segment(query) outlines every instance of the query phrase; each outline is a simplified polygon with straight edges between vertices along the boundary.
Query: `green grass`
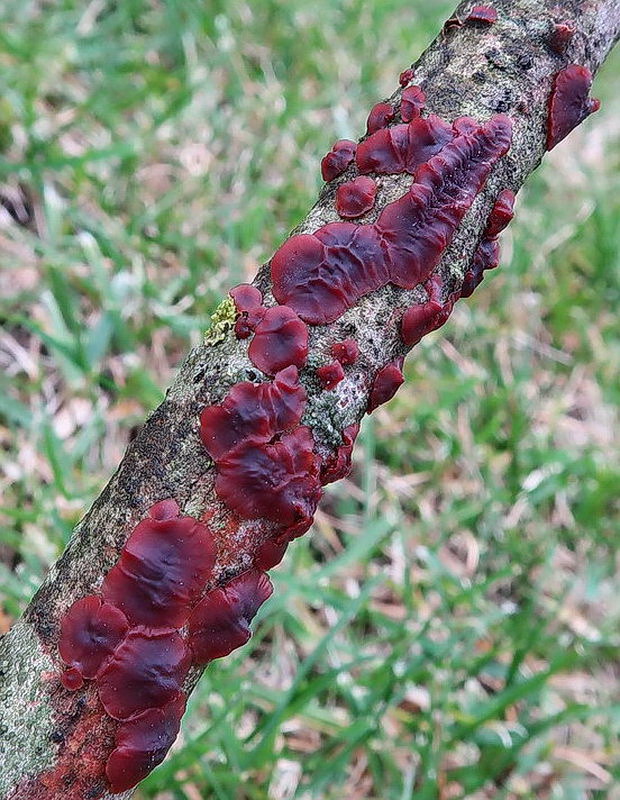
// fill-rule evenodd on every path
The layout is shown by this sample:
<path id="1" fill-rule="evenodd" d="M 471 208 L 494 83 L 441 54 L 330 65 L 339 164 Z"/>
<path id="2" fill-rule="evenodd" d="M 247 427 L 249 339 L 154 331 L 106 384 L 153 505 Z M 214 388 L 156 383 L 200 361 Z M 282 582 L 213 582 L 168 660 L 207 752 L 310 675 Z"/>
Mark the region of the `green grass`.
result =
<path id="1" fill-rule="evenodd" d="M 311 535 L 297 542 L 273 576 L 277 591 L 263 609 L 252 644 L 208 670 L 193 697 L 178 745 L 138 792 L 140 798 L 240 800 L 518 798 L 612 798 L 620 776 L 617 747 L 620 724 L 617 564 L 619 452 L 620 161 L 616 54 L 596 81 L 604 109 L 554 151 L 521 194 L 517 218 L 503 238 L 504 261 L 442 331 L 423 341 L 407 365 L 408 381 L 394 401 L 365 421 L 351 479 L 330 489 Z M 318 161 L 336 137 L 360 135 L 369 105 L 392 91 L 396 77 L 432 38 L 452 5 L 408 0 L 328 2 L 131 0 L 100 2 L 4 0 L 0 14 L 0 197 L 13 216 L 0 208 L 0 422 L 3 510 L 0 520 L 0 627 L 17 617 L 69 537 L 71 529 L 111 474 L 136 426 L 157 403 L 188 346 L 198 341 L 207 319 L 227 288 L 252 275 L 309 207 L 320 184 Z"/>

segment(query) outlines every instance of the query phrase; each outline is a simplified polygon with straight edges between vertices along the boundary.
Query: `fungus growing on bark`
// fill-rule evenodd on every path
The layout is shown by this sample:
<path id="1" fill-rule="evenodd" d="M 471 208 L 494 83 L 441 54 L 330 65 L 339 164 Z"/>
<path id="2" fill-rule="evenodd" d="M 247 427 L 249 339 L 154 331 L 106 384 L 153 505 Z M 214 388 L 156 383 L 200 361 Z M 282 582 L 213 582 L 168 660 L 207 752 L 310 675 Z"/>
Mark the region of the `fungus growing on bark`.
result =
<path id="1" fill-rule="evenodd" d="M 367 134 L 372 134 L 381 129 L 386 127 L 395 115 L 395 111 L 392 105 L 386 102 L 379 102 L 372 107 L 367 119 Z"/>
<path id="2" fill-rule="evenodd" d="M 554 52 L 560 55 L 564 54 L 575 33 L 575 26 L 569 22 L 565 22 L 553 25 L 548 38 L 549 45 Z"/>
<path id="3" fill-rule="evenodd" d="M 387 205 L 373 224 L 329 223 L 312 234 L 292 236 L 274 255 L 271 262 L 273 293 L 278 302 L 291 306 L 304 321 L 314 324 L 324 324 L 335 320 L 363 296 L 391 282 L 402 288 L 412 288 L 427 278 L 436 266 L 464 216 L 483 186 L 492 167 L 510 148 L 513 123 L 504 115 L 496 115 L 474 131 L 469 129 L 453 138 L 454 132 L 442 122 L 417 118 L 406 126 L 395 126 L 388 133 L 402 127 L 425 132 L 412 150 L 425 153 L 426 163 L 418 164 L 412 186 L 401 198 Z M 438 138 L 429 132 L 446 129 L 450 132 L 442 148 L 438 146 Z"/>
<path id="4" fill-rule="evenodd" d="M 254 559 L 254 565 L 257 569 L 264 570 L 269 570 L 281 562 L 288 546 L 289 542 L 286 538 L 270 538 L 261 543 L 257 549 Z"/>
<path id="5" fill-rule="evenodd" d="M 414 85 L 407 88 L 402 92 L 402 96 L 400 110 L 400 114 L 403 122 L 409 122 L 413 119 L 421 116 L 421 113 L 425 106 L 426 100 L 426 96 L 423 90 L 418 85 Z"/>
<path id="6" fill-rule="evenodd" d="M 258 570 L 249 570 L 235 578 L 222 588 L 215 589 L 206 594 L 194 610 L 189 621 L 189 634 L 194 663 L 205 664 L 213 659 L 223 657 L 247 642 L 251 636 L 250 623 L 256 614 L 261 604 L 271 596 L 273 587 L 269 578 L 265 573 Z"/>
<path id="7" fill-rule="evenodd" d="M 465 19 L 466 23 L 471 22 L 485 25 L 489 25 L 495 23 L 498 17 L 497 11 L 493 7 L 486 5 L 475 5 Z"/>
<path id="8" fill-rule="evenodd" d="M 113 793 L 119 793 L 130 789 L 148 775 L 155 766 L 162 762 L 179 732 L 181 719 L 185 709 L 185 696 L 180 693 L 163 707 L 149 709 L 124 722 L 118 728 L 115 739 L 115 746 L 106 763 L 106 775 Z"/>
<path id="9" fill-rule="evenodd" d="M 129 632 L 97 679 L 98 692 L 105 711 L 115 720 L 126 720 L 138 713 L 154 708 L 160 708 L 177 698 L 190 665 L 190 656 L 183 638 L 175 631 L 138 628 Z"/>
<path id="10" fill-rule="evenodd" d="M 484 233 L 485 237 L 496 237 L 501 233 L 513 218 L 514 212 L 515 193 L 508 189 L 504 189 L 498 195 L 489 215 L 486 228 Z"/>
<path id="11" fill-rule="evenodd" d="M 357 360 L 359 356 L 359 347 L 357 343 L 354 339 L 347 339 L 340 342 L 336 342 L 331 345 L 330 351 L 332 356 L 344 366 L 348 366 L 354 364 Z"/>
<path id="12" fill-rule="evenodd" d="M 75 691 L 81 688 L 84 684 L 84 679 L 78 668 L 74 667 L 68 667 L 61 675 L 60 679 L 63 686 L 70 691 Z"/>
<path id="13" fill-rule="evenodd" d="M 336 451 L 327 458 L 322 465 L 320 478 L 322 485 L 337 481 L 348 476 L 351 470 L 351 458 L 354 444 L 359 431 L 359 424 L 353 424 L 345 428 L 342 432 L 342 437 L 343 443 L 338 447 Z"/>
<path id="14" fill-rule="evenodd" d="M 355 218 L 361 216 L 371 210 L 374 206 L 377 188 L 375 181 L 367 176 L 359 176 L 352 181 L 345 183 L 339 186 L 336 192 L 336 209 L 340 216 L 347 218 Z"/>
<path id="15" fill-rule="evenodd" d="M 144 625 L 154 627 L 178 627 L 186 622 L 189 606 L 198 598 L 215 562 L 215 545 L 209 530 L 205 525 L 192 517 L 172 516 L 173 511 L 180 512 L 174 501 L 163 501 L 169 505 L 157 504 L 154 519 L 152 513 L 135 527 L 121 553 L 120 559 L 105 578 L 102 589 L 106 602 L 121 610 L 132 625 Z"/>
<path id="16" fill-rule="evenodd" d="M 229 295 L 233 298 L 234 303 L 239 316 L 235 323 L 235 334 L 237 338 L 242 339 L 248 338 L 262 319 L 267 310 L 262 305 L 262 295 L 260 291 L 254 287 L 248 284 L 240 284 L 229 291 Z"/>
<path id="17" fill-rule="evenodd" d="M 129 627 L 126 617 L 119 609 L 108 603 L 102 603 L 100 598 L 90 595 L 75 602 L 62 617 L 60 629 L 59 650 L 62 659 L 71 669 L 66 671 L 61 678 L 64 686 L 69 689 L 80 688 L 75 671 L 83 678 L 93 679 L 106 663 L 125 636 Z"/>
<path id="18" fill-rule="evenodd" d="M 551 150 L 579 124 L 591 114 L 597 111 L 600 107 L 600 100 L 588 97 L 592 82 L 592 75 L 589 69 L 577 64 L 571 64 L 557 73 L 550 97 L 547 121 L 547 149 Z"/>
<path id="19" fill-rule="evenodd" d="M 350 140 L 344 139 L 336 142 L 328 153 L 323 158 L 321 162 L 321 173 L 324 181 L 329 182 L 344 172 L 347 168 L 354 160 L 357 144 Z"/>
<path id="20" fill-rule="evenodd" d="M 336 387 L 341 382 L 344 377 L 344 371 L 340 362 L 334 361 L 329 364 L 316 368 L 316 375 L 323 389 L 330 390 Z"/>
<path id="21" fill-rule="evenodd" d="M 379 370 L 375 376 L 368 400 L 367 414 L 371 414 L 378 406 L 382 405 L 392 399 L 405 379 L 405 377 L 402 372 L 403 358 L 401 357 Z"/>
<path id="22" fill-rule="evenodd" d="M 269 375 L 273 375 L 287 367 L 293 365 L 300 368 L 304 365 L 308 352 L 308 331 L 306 325 L 293 310 L 285 306 L 280 305 L 267 309 L 255 329 L 255 334 L 250 344 L 248 352 L 249 358 L 256 367 Z"/>
<path id="23" fill-rule="evenodd" d="M 402 88 L 406 87 L 409 82 L 414 79 L 415 73 L 414 68 L 408 68 L 399 74 L 399 83 Z"/>

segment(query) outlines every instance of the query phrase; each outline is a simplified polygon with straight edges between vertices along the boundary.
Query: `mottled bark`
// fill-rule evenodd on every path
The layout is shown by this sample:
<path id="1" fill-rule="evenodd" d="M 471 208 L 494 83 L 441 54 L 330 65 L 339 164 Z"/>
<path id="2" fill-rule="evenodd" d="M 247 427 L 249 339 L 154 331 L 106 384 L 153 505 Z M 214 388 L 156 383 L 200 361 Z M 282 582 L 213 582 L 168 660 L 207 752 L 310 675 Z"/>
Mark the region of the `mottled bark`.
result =
<path id="1" fill-rule="evenodd" d="M 219 552 L 212 585 L 218 585 L 247 568 L 259 543 L 269 534 L 269 524 L 230 524 L 231 515 L 214 493 L 215 469 L 197 435 L 199 411 L 206 405 L 219 403 L 233 384 L 261 377 L 247 357 L 247 341 L 236 339 L 231 330 L 232 307 L 225 303 L 204 344 L 190 352 L 161 406 L 150 417 L 127 452 L 119 468 L 75 531 L 66 551 L 53 568 L 23 616 L 0 644 L 0 798 L 38 796 L 53 799 L 70 795 L 63 790 L 40 790 L 40 794 L 24 794 L 20 783 L 54 768 L 69 743 L 76 763 L 87 763 L 94 747 L 110 748 L 105 729 L 81 743 L 71 735 L 96 701 L 90 692 L 79 702 L 49 676 L 57 675 L 61 665 L 57 650 L 59 618 L 75 600 L 98 589 L 105 575 L 115 562 L 129 534 L 151 505 L 164 498 L 175 498 L 184 514 L 201 517 L 208 508 Z M 482 121 L 501 111 L 514 119 L 513 145 L 507 157 L 501 160 L 467 215 L 438 267 L 446 286 L 459 286 L 483 231 L 492 202 L 500 189 L 518 190 L 545 153 L 547 105 L 554 74 L 569 63 L 583 64 L 595 73 L 620 33 L 620 3 L 616 0 L 494 0 L 500 18 L 494 25 L 454 27 L 439 35 L 414 66 L 417 81 L 427 94 L 427 110 L 449 121 L 464 114 Z M 424 297 L 421 289 L 401 290 L 390 285 L 367 296 L 334 323 L 310 328 L 310 359 L 300 376 L 310 398 L 302 422 L 312 429 L 319 454 L 325 455 L 341 442 L 341 431 L 363 416 L 376 370 L 406 352 L 397 327 L 403 309 Z M 331 343 L 352 336 L 358 341 L 362 355 L 356 367 L 333 392 L 322 392 L 311 367 L 324 362 Z M 295 233 L 311 233 L 325 223 L 339 220 L 333 205 L 336 186 L 356 174 L 353 167 L 326 188 Z M 373 219 L 387 203 L 403 195 L 412 180 L 407 174 L 384 176 Z M 552 25 L 570 20 L 577 29 L 565 53 L 559 55 L 548 45 Z M 265 264 L 254 281 L 271 303 L 269 267 Z M 111 798 L 101 781 L 83 796 Z M 463 18 L 472 4 L 463 2 L 455 14 Z M 187 690 L 199 679 L 199 669 L 190 674 Z"/>

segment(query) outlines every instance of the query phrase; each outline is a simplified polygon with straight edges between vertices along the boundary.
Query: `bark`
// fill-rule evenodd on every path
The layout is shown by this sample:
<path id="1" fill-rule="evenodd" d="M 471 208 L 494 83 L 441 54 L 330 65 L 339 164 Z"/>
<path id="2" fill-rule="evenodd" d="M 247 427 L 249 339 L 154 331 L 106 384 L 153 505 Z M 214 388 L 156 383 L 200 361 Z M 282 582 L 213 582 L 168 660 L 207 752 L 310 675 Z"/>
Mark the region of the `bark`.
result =
<path id="1" fill-rule="evenodd" d="M 77 788 L 33 788 L 32 780 L 53 770 L 59 759 L 74 760 L 78 771 L 110 746 L 109 731 L 84 724 L 97 701 L 92 692 L 68 694 L 55 679 L 62 667 L 57 648 L 60 617 L 77 598 L 97 592 L 105 575 L 117 560 L 126 538 L 151 505 L 164 498 L 176 498 L 183 513 L 199 518 L 209 512 L 219 552 L 211 586 L 220 585 L 249 566 L 256 548 L 270 533 L 270 524 L 237 523 L 214 492 L 215 469 L 197 435 L 199 413 L 203 407 L 220 402 L 233 384 L 262 377 L 247 358 L 247 342 L 232 335 L 230 302 L 224 304 L 204 343 L 190 352 L 160 407 L 152 414 L 125 455 L 117 471 L 77 528 L 63 556 L 53 567 L 22 618 L 0 642 L 0 798 L 54 798 L 79 796 Z M 499 112 L 508 114 L 515 124 L 511 152 L 498 163 L 444 254 L 438 269 L 446 285 L 459 287 L 481 237 L 493 200 L 502 188 L 517 191 L 544 156 L 548 99 L 555 73 L 570 62 L 585 65 L 595 74 L 620 33 L 620 4 L 615 0 L 494 0 L 500 19 L 489 27 L 458 26 L 439 35 L 414 66 L 417 81 L 427 93 L 427 109 L 449 122 L 464 114 L 482 121 Z M 363 355 L 358 365 L 333 392 L 323 392 L 308 367 L 300 375 L 309 397 L 303 423 L 311 427 L 319 454 L 325 456 L 341 443 L 341 431 L 363 417 L 374 375 L 380 368 L 406 352 L 399 333 L 400 311 L 423 298 L 420 288 L 406 291 L 389 285 L 365 297 L 334 323 L 310 328 L 310 366 L 317 364 L 332 342 L 354 335 Z M 339 219 L 333 205 L 337 180 L 326 186 L 296 233 L 311 233 L 322 225 Z M 564 54 L 556 54 L 547 43 L 552 24 L 571 20 L 577 30 Z M 386 175 L 376 213 L 407 190 L 411 175 Z M 92 778 L 91 785 L 80 784 L 81 797 L 129 797 L 133 790 L 112 796 L 103 781 Z M 254 282 L 271 301 L 269 264 L 263 266 Z M 196 668 L 190 674 L 186 690 L 191 691 L 202 671 Z M 463 19 L 472 3 L 462 3 L 455 13 Z M 349 169 L 342 181 L 354 175 Z M 400 89 L 390 99 L 398 100 Z"/>

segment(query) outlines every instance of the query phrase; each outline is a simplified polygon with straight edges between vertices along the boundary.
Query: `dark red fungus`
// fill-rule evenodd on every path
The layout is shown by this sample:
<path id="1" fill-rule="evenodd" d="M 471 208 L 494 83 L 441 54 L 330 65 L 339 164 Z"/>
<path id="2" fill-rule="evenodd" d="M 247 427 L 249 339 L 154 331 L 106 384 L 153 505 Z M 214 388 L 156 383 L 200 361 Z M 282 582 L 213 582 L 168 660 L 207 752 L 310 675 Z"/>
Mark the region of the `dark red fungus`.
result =
<path id="1" fill-rule="evenodd" d="M 289 526 L 313 516 L 320 496 L 318 481 L 319 458 L 313 452 L 314 442 L 310 428 L 299 426 L 291 432 L 282 435 L 279 440 L 272 443 L 255 443 L 250 440 L 243 446 L 230 451 L 217 461 L 218 472 L 215 485 L 219 497 L 234 511 L 245 519 L 264 518 Z"/>
<path id="2" fill-rule="evenodd" d="M 438 118 L 416 118 L 409 124 L 382 131 L 366 140 L 365 145 L 375 137 L 401 128 L 407 131 L 408 143 L 404 153 L 415 161 L 421 159 L 415 170 L 415 179 L 407 193 L 384 208 L 375 223 L 360 225 L 347 222 L 329 223 L 313 233 L 292 236 L 273 256 L 271 266 L 273 293 L 278 302 L 291 306 L 302 319 L 313 324 L 324 324 L 335 320 L 363 296 L 391 282 L 402 288 L 412 288 L 427 279 L 441 258 L 466 212 L 483 186 L 493 166 L 511 147 L 512 122 L 506 115 L 496 115 L 473 131 L 468 123 L 464 132 L 457 135 Z M 388 171 L 400 171 L 406 159 L 398 157 Z"/>
<path id="3" fill-rule="evenodd" d="M 373 106 L 367 118 L 367 134 L 372 134 L 381 129 L 386 127 L 395 115 L 395 111 L 391 103 L 381 102 Z"/>
<path id="4" fill-rule="evenodd" d="M 497 11 L 493 7 L 486 5 L 475 5 L 466 18 L 464 22 L 471 22 L 488 25 L 496 22 L 498 17 Z"/>
<path id="5" fill-rule="evenodd" d="M 426 102 L 426 96 L 423 90 L 416 84 L 405 89 L 402 93 L 400 112 L 402 120 L 407 123 L 413 119 L 420 116 Z"/>
<path id="6" fill-rule="evenodd" d="M 318 379 L 323 389 L 330 390 L 336 387 L 341 382 L 344 377 L 344 371 L 340 362 L 335 361 L 317 368 L 316 373 Z"/>
<path id="7" fill-rule="evenodd" d="M 119 793 L 130 789 L 147 776 L 154 767 L 162 762 L 178 734 L 180 723 L 185 707 L 185 696 L 181 693 L 161 708 L 152 708 L 139 714 L 120 725 L 116 734 L 115 746 L 106 763 L 106 775 L 113 793 Z"/>
<path id="8" fill-rule="evenodd" d="M 257 385 L 249 382 L 243 382 L 234 386 L 221 404 L 207 407 L 202 412 L 200 418 L 200 433 L 202 441 L 210 456 L 216 461 L 237 447 L 251 443 L 267 443 L 277 434 L 295 427 L 300 421 L 306 403 L 306 392 L 299 384 L 297 367 L 291 366 L 278 373 L 272 382 Z"/>
<path id="9" fill-rule="evenodd" d="M 550 97 L 547 124 L 547 149 L 551 150 L 588 116 L 600 108 L 600 100 L 587 97 L 592 84 L 592 74 L 588 68 L 576 64 L 572 64 L 557 73 Z"/>
<path id="10" fill-rule="evenodd" d="M 275 539 L 266 539 L 257 549 L 254 560 L 255 567 L 261 570 L 268 570 L 280 563 L 283 558 L 289 543 L 285 538 L 276 541 Z"/>
<path id="11" fill-rule="evenodd" d="M 102 589 L 105 600 L 122 611 L 131 624 L 155 627 L 177 627 L 185 623 L 189 612 L 188 607 L 197 600 L 215 562 L 215 545 L 210 531 L 206 525 L 191 517 L 184 516 L 153 519 L 151 510 L 151 517 L 143 520 L 135 527 L 121 553 L 121 557 L 105 578 Z"/>
<path id="12" fill-rule="evenodd" d="M 356 162 L 360 173 L 394 174 L 408 172 L 412 175 L 419 166 L 441 150 L 454 136 L 453 129 L 436 115 L 430 115 L 427 119 L 416 118 L 407 124 L 399 124 L 387 129 L 381 129 L 359 144 L 356 154 Z"/>
<path id="13" fill-rule="evenodd" d="M 321 469 L 321 475 L 320 477 L 322 485 L 337 481 L 348 476 L 351 470 L 351 457 L 355 440 L 359 431 L 359 424 L 354 424 L 345 428 L 342 433 L 343 444 L 338 447 L 336 451 L 325 460 Z"/>
<path id="14" fill-rule="evenodd" d="M 487 237 L 495 237 L 500 234 L 513 218 L 513 211 L 515 199 L 515 193 L 508 189 L 504 189 L 499 193 L 490 213 L 484 235 Z"/>
<path id="15" fill-rule="evenodd" d="M 359 347 L 357 343 L 354 339 L 347 339 L 340 342 L 333 343 L 330 349 L 331 355 L 344 366 L 352 365 L 356 362 L 359 356 Z"/>
<path id="16" fill-rule="evenodd" d="M 359 176 L 352 181 L 345 183 L 339 186 L 336 192 L 336 208 L 340 216 L 347 218 L 355 218 L 363 215 L 372 209 L 374 205 L 377 189 L 375 181 L 367 176 Z"/>
<path id="17" fill-rule="evenodd" d="M 301 368 L 305 363 L 308 352 L 308 331 L 306 325 L 297 315 L 294 311 L 286 306 L 276 306 L 267 309 L 262 319 L 256 327 L 254 336 L 248 350 L 249 358 L 256 367 L 270 376 L 291 365 Z"/>
<path id="18" fill-rule="evenodd" d="M 175 631 L 164 631 L 139 628 L 129 632 L 123 642 L 116 650 L 112 658 L 98 678 L 97 683 L 100 698 L 106 712 L 116 720 L 126 720 L 134 715 L 152 708 L 159 708 L 177 698 L 190 665 L 190 656 L 183 638 Z"/>
<path id="19" fill-rule="evenodd" d="M 91 595 L 76 601 L 63 616 L 61 622 L 59 644 L 59 652 L 64 663 L 78 671 L 82 677 L 93 679 L 111 656 L 128 631 L 128 622 L 123 612 L 108 603 L 102 603 L 101 599 Z M 72 674 L 65 679 L 73 683 Z"/>
<path id="20" fill-rule="evenodd" d="M 562 23 L 554 24 L 548 38 L 549 45 L 553 51 L 560 55 L 564 54 L 575 33 L 575 26 L 569 22 Z"/>
<path id="21" fill-rule="evenodd" d="M 75 667 L 68 667 L 61 675 L 60 679 L 63 686 L 70 691 L 74 691 L 80 689 L 84 683 L 83 677 L 79 669 Z"/>
<path id="22" fill-rule="evenodd" d="M 409 82 L 414 79 L 415 73 L 413 68 L 408 68 L 401 72 L 399 78 L 399 83 L 401 87 L 406 87 Z"/>
<path id="23" fill-rule="evenodd" d="M 442 303 L 430 296 L 427 302 L 412 306 L 404 312 L 401 322 L 401 336 L 404 342 L 408 346 L 412 346 L 418 343 L 423 337 L 438 327 L 439 320 L 441 316 L 443 307 Z"/>
<path id="24" fill-rule="evenodd" d="M 344 172 L 354 159 L 357 146 L 356 143 L 350 140 L 343 139 L 336 142 L 328 153 L 323 158 L 321 162 L 321 172 L 324 181 L 329 182 Z"/>
<path id="25" fill-rule="evenodd" d="M 261 292 L 256 288 L 249 284 L 241 284 L 234 287 L 229 291 L 229 295 L 233 298 L 236 308 L 239 313 L 251 311 L 261 307 L 263 298 Z"/>
<path id="26" fill-rule="evenodd" d="M 199 603 L 194 610 L 189 622 L 189 633 L 194 663 L 204 664 L 213 659 L 223 657 L 247 642 L 251 635 L 250 624 L 260 606 L 271 594 L 273 590 L 271 582 L 265 573 L 257 570 L 251 570 L 242 574 L 228 583 L 225 587 L 212 590 Z"/>
<path id="27" fill-rule="evenodd" d="M 387 402 L 394 396 L 399 387 L 404 381 L 402 370 L 403 359 L 400 358 L 387 365 L 377 372 L 370 392 L 367 409 L 368 414 L 372 413 L 378 406 Z"/>

